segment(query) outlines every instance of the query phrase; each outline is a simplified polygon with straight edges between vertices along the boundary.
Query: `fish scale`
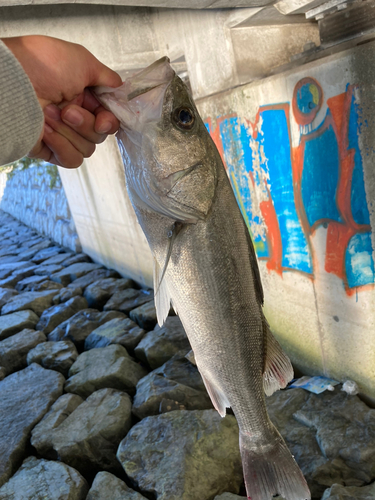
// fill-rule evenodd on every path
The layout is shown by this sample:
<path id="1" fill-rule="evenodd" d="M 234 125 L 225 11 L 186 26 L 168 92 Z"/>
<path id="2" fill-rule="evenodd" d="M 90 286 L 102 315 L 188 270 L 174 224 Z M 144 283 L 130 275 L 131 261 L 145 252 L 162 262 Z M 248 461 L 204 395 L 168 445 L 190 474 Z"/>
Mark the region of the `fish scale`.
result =
<path id="1" fill-rule="evenodd" d="M 212 401 L 221 416 L 225 416 L 227 406 L 232 408 L 239 424 L 240 446 L 246 490 L 249 500 L 269 500 L 278 493 L 288 500 L 309 500 L 311 496 L 305 480 L 281 436 L 271 422 L 266 411 L 265 396 L 286 385 L 293 376 L 293 371 L 289 360 L 270 331 L 262 310 L 263 294 L 255 252 L 220 156 L 184 84 L 175 74 L 167 58 L 163 58 L 129 79 L 118 89 L 103 88 L 97 90 L 98 99 L 117 116 L 122 124 L 117 136 L 124 163 L 128 194 L 154 257 L 154 288 L 158 321 L 161 325 L 168 314 L 171 302 L 182 322 L 194 352 L 197 365 Z"/>

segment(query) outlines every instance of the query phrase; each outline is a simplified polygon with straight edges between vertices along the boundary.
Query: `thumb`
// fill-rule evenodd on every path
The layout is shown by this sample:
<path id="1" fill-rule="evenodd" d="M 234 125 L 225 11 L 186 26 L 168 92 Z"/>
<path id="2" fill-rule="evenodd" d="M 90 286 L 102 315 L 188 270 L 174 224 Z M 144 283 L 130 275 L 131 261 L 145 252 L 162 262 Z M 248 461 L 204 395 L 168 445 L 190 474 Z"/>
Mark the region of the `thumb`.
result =
<path id="1" fill-rule="evenodd" d="M 120 76 L 114 71 L 105 65 L 101 63 L 98 59 L 94 58 L 96 62 L 90 66 L 90 75 L 89 82 L 87 86 L 90 87 L 101 86 L 118 87 L 122 84 L 122 80 Z"/>

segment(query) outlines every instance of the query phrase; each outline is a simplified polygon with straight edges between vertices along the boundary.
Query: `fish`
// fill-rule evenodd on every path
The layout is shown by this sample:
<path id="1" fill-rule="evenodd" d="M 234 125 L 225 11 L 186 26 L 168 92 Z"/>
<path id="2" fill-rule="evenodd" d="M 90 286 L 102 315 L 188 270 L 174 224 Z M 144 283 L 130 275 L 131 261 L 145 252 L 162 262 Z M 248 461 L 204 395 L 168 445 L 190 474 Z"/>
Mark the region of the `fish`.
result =
<path id="1" fill-rule="evenodd" d="M 139 223 L 145 235 L 153 255 L 154 267 L 153 273 L 156 311 L 159 325 L 163 324 L 172 306 L 180 318 L 190 342 L 198 369 L 215 408 L 223 418 L 228 407 L 232 409 L 239 425 L 239 443 L 248 500 L 268 500 L 278 494 L 289 500 L 310 500 L 311 496 L 305 478 L 282 438 L 267 414 L 265 396 L 285 387 L 293 377 L 293 369 L 290 361 L 271 332 L 263 311 L 264 296 L 257 259 L 249 232 L 238 205 L 220 155 L 201 118 L 188 88 L 173 70 L 168 58 L 164 57 L 128 79 L 118 89 L 96 88 L 96 94 L 101 103 L 117 117 L 121 123 L 117 137 L 124 164 L 127 190 Z"/>

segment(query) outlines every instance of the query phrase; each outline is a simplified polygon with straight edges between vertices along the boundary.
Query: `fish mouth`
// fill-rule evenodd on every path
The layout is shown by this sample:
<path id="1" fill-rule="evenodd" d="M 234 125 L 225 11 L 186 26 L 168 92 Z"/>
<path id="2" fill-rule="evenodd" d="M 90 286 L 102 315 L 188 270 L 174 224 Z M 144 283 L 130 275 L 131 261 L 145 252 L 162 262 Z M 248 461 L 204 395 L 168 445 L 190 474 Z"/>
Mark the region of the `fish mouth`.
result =
<path id="1" fill-rule="evenodd" d="M 134 99 L 159 87 L 165 84 L 161 83 L 160 84 L 143 88 L 144 89 L 139 89 L 135 90 L 129 94 L 128 94 L 127 98 L 128 102 Z"/>

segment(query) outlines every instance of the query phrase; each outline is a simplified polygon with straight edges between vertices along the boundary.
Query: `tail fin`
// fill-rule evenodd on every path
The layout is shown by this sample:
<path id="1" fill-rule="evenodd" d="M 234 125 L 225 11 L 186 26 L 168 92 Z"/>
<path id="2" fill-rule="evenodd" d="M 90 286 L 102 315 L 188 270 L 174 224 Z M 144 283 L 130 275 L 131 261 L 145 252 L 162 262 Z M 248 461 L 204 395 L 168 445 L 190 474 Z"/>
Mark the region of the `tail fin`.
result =
<path id="1" fill-rule="evenodd" d="M 240 432 L 240 446 L 247 496 L 248 500 L 271 500 L 274 495 L 280 495 L 287 500 L 311 500 L 310 492 L 305 479 L 302 473 L 283 440 L 275 428 L 275 437 L 274 442 L 266 446 L 259 446 L 245 433 Z"/>

